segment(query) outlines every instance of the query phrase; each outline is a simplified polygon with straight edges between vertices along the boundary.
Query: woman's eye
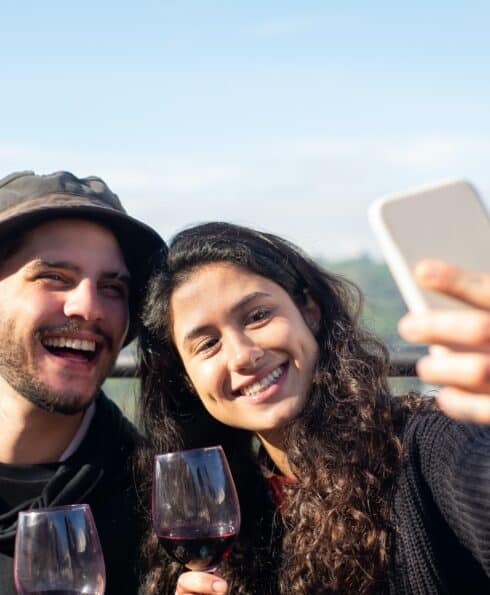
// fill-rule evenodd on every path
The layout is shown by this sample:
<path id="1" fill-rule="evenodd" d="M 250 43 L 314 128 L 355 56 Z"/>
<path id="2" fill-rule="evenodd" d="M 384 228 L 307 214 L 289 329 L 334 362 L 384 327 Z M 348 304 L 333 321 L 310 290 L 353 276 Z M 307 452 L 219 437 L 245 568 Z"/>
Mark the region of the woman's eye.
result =
<path id="1" fill-rule="evenodd" d="M 195 349 L 196 353 L 202 354 L 206 354 L 210 352 L 217 347 L 218 342 L 218 338 L 209 338 L 199 342 Z"/>
<path id="2" fill-rule="evenodd" d="M 270 318 L 271 314 L 271 309 L 261 308 L 251 312 L 246 318 L 245 323 L 248 324 L 252 324 L 264 321 Z"/>

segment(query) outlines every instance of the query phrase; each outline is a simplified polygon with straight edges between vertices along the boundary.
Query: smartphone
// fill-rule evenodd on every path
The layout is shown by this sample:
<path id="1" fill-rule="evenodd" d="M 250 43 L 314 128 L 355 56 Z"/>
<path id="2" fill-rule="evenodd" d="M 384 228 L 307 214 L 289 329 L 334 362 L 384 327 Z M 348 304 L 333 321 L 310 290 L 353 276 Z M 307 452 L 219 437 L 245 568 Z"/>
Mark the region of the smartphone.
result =
<path id="1" fill-rule="evenodd" d="M 490 221 L 487 212 L 474 187 L 465 180 L 457 180 L 419 189 L 414 191 L 381 198 L 372 203 L 368 213 L 371 226 L 378 240 L 387 264 L 409 309 L 415 313 L 435 308 L 457 309 L 466 307 L 462 302 L 419 287 L 413 278 L 413 270 L 417 262 L 425 258 L 441 259 L 460 267 L 479 272 L 490 272 Z"/>

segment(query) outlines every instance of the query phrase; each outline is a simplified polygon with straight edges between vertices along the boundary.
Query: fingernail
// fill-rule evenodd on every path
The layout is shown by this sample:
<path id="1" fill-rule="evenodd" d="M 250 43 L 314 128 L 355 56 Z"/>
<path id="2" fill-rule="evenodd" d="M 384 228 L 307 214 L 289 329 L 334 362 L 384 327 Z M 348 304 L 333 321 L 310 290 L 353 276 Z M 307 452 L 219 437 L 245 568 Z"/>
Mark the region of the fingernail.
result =
<path id="1" fill-rule="evenodd" d="M 214 592 L 219 593 L 226 593 L 227 591 L 227 583 L 221 580 L 215 580 L 212 584 L 212 588 Z"/>

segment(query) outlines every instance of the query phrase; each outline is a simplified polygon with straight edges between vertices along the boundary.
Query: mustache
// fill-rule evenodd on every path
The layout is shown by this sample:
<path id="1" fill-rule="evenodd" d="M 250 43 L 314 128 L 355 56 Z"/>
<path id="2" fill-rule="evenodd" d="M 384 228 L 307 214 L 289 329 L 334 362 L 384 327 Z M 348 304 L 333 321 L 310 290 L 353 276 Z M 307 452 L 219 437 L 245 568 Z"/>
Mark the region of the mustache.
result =
<path id="1" fill-rule="evenodd" d="M 113 344 L 112 337 L 97 324 L 93 323 L 85 324 L 81 324 L 80 322 L 68 320 L 65 323 L 56 325 L 48 325 L 41 327 L 35 332 L 35 336 L 39 339 L 46 335 L 53 334 L 74 334 L 78 332 L 87 332 L 101 336 L 104 340 L 109 348 L 112 348 Z"/>

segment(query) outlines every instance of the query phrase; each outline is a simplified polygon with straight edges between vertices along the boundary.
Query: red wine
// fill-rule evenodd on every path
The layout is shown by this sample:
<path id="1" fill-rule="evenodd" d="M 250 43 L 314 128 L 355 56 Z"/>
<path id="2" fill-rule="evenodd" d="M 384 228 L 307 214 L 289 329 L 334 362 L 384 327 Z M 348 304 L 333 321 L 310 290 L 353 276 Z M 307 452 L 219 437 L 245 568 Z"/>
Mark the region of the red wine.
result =
<path id="1" fill-rule="evenodd" d="M 159 536 L 159 540 L 169 554 L 189 569 L 196 571 L 204 571 L 213 569 L 218 565 L 222 558 L 228 556 L 231 548 L 231 544 L 235 535 L 234 533 L 218 535 L 202 536 L 193 536 L 190 530 L 191 536 L 187 537 L 179 536 Z"/>

